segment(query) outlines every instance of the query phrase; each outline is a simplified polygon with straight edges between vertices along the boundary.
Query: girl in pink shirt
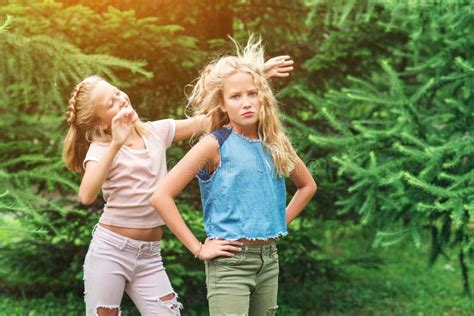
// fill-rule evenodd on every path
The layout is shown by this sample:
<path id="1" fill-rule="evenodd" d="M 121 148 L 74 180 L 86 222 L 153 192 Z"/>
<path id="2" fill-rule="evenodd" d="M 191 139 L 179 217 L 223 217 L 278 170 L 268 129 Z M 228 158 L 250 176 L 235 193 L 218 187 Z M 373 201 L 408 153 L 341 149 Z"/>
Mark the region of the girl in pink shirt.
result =
<path id="1" fill-rule="evenodd" d="M 67 115 L 67 121 L 70 127 L 64 143 L 63 159 L 70 170 L 83 176 L 78 195 L 82 204 L 90 204 L 96 199 L 101 188 L 105 202 L 104 210 L 95 229 L 84 263 L 84 278 L 86 315 L 119 315 L 120 304 L 124 291 L 130 296 L 142 315 L 179 315 L 181 306 L 166 274 L 160 252 L 160 242 L 163 235 L 163 221 L 148 202 L 158 184 L 166 174 L 166 149 L 174 142 L 187 139 L 206 130 L 208 119 L 203 116 L 181 120 L 168 119 L 151 122 L 142 122 L 133 108 L 127 94 L 98 76 L 89 76 L 76 86 L 70 98 Z M 286 55 L 267 60 L 266 69 L 268 77 L 286 77 L 292 69 L 291 62 Z"/>

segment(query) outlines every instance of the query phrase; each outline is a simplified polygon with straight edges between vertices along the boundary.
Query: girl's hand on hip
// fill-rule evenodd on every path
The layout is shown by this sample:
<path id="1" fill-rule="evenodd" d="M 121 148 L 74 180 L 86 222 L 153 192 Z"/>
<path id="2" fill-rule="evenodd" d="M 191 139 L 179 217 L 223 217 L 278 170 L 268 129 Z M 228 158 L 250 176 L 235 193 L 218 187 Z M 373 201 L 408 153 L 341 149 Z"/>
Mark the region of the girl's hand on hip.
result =
<path id="1" fill-rule="evenodd" d="M 243 243 L 236 241 L 231 241 L 219 239 L 206 239 L 199 253 L 198 258 L 202 260 L 210 260 L 217 257 L 224 256 L 228 257 L 232 257 L 234 252 L 240 252 L 243 245 Z"/>
<path id="2" fill-rule="evenodd" d="M 266 78 L 277 77 L 288 77 L 290 73 L 293 69 L 293 61 L 290 56 L 285 55 L 281 56 L 274 57 L 265 62 L 264 67 L 264 75 Z"/>
<path id="3" fill-rule="evenodd" d="M 129 136 L 133 127 L 133 121 L 136 115 L 134 110 L 128 107 L 127 108 L 123 108 L 113 117 L 111 126 L 112 136 L 112 142 L 113 142 L 119 145 L 123 145 Z"/>

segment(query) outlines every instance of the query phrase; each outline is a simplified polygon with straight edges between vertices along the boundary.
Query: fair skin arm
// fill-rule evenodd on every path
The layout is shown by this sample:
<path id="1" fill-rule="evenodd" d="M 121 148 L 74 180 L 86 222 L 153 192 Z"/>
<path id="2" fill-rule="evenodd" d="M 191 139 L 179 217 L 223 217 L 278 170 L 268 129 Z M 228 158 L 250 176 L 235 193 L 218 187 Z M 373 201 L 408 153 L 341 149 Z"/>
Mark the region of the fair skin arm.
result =
<path id="1" fill-rule="evenodd" d="M 128 109 L 124 109 L 117 113 L 112 120 L 112 140 L 105 154 L 98 162 L 94 161 L 89 161 L 86 163 L 84 175 L 82 179 L 79 191 L 79 198 L 81 203 L 87 205 L 93 203 L 97 197 L 104 182 L 110 167 L 116 155 L 130 134 L 133 127 L 132 122 L 134 112 Z"/>
<path id="2" fill-rule="evenodd" d="M 311 174 L 301 159 L 298 156 L 295 167 L 290 174 L 290 178 L 297 188 L 297 190 L 286 209 L 286 223 L 288 224 L 292 222 L 294 218 L 298 216 L 311 199 L 317 190 L 317 186 Z"/>
<path id="3" fill-rule="evenodd" d="M 95 201 L 105 179 L 109 169 L 115 156 L 120 149 L 121 146 L 114 145 L 111 143 L 108 148 L 107 152 L 98 162 L 94 161 L 88 161 L 85 166 L 85 172 L 83 177 L 81 183 L 79 191 L 79 198 L 81 203 L 87 205 L 91 204 Z"/>
<path id="4" fill-rule="evenodd" d="M 168 227 L 189 250 L 194 255 L 199 251 L 200 243 L 191 231 L 184 221 L 178 210 L 174 200 L 181 192 L 192 180 L 203 167 L 210 166 L 212 170 L 218 165 L 219 157 L 217 146 L 217 142 L 212 136 L 207 136 L 194 146 L 172 170 L 168 174 L 158 187 L 150 200 L 151 205 L 155 208 Z M 241 242 L 214 239 L 210 240 L 207 238 L 199 253 L 198 259 L 207 260 L 220 256 L 233 256 L 233 252 L 240 251 L 239 246 L 243 246 Z"/>
<path id="5" fill-rule="evenodd" d="M 201 115 L 187 119 L 179 120 L 175 120 L 176 124 L 176 128 L 174 137 L 173 142 L 176 142 L 189 139 L 194 135 L 200 135 L 204 133 L 207 129 L 210 124 L 210 119 L 204 115 Z"/>

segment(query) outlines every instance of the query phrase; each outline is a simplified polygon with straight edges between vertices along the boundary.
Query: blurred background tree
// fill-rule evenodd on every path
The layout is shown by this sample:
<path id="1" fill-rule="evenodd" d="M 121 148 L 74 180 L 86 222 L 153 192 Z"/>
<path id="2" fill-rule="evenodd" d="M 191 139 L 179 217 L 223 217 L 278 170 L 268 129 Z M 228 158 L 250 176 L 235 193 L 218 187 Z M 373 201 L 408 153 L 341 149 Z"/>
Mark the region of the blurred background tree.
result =
<path id="1" fill-rule="evenodd" d="M 394 1 L 390 3 L 367 2 L 361 6 L 349 4 L 337 6 L 333 2 L 317 1 L 311 12 L 313 17 L 324 12 L 331 17 L 331 22 L 325 24 L 330 31 L 323 42 L 317 43 L 317 52 L 303 64 L 308 71 L 308 77 L 300 77 L 301 83 L 288 88 L 284 93 L 308 103 L 317 131 L 295 122 L 305 134 L 308 148 L 316 146 L 327 150 L 318 162 L 325 162 L 333 176 L 327 185 L 331 192 L 322 192 L 326 187 L 322 181 L 320 195 L 331 200 L 340 215 L 352 217 L 365 227 L 376 228 L 375 245 L 391 245 L 409 237 L 420 247 L 423 229 L 429 229 L 432 244 L 429 265 L 433 264 L 448 246 L 458 246 L 458 255 L 465 293 L 470 294 L 468 275 L 468 256 L 472 255 L 472 230 L 468 227 L 473 209 L 473 122 L 474 104 L 472 95 L 473 85 L 473 49 L 474 41 L 470 35 L 474 28 L 472 11 L 469 2 L 421 2 L 414 4 Z M 328 67 L 333 75 L 325 83 L 330 89 L 318 89 L 318 77 L 324 74 Z M 333 55 L 324 54 L 326 50 L 333 51 Z"/>

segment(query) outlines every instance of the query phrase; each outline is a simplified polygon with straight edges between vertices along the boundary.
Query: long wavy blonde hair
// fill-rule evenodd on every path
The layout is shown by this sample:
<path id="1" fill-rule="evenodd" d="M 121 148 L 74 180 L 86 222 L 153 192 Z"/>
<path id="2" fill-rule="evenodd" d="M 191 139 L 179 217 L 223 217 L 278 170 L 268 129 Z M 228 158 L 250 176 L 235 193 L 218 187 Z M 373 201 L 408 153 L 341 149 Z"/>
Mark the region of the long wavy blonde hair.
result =
<path id="1" fill-rule="evenodd" d="M 99 119 L 96 115 L 96 110 L 93 104 L 92 95 L 94 89 L 100 81 L 106 81 L 102 78 L 94 75 L 86 78 L 75 86 L 68 103 L 68 109 L 66 113 L 66 120 L 69 126 L 68 132 L 64 142 L 62 157 L 68 169 L 74 172 L 84 174 L 83 161 L 92 141 L 108 142 L 112 141 L 110 132 L 99 128 Z M 134 124 L 135 129 L 142 135 L 146 133 L 142 122 L 138 120 Z"/>
<path id="2" fill-rule="evenodd" d="M 297 158 L 296 152 L 291 145 L 279 117 L 278 103 L 264 74 L 264 50 L 261 39 L 256 39 L 252 34 L 243 50 L 237 42 L 232 39 L 236 48 L 236 56 L 225 56 L 212 61 L 204 68 L 192 90 L 188 100 L 187 111 L 191 111 L 193 116 L 203 114 L 210 117 L 211 123 L 209 127 L 210 132 L 230 123 L 228 115 L 222 111 L 223 97 L 223 88 L 226 79 L 238 72 L 243 72 L 251 74 L 258 91 L 258 95 L 261 106 L 257 125 L 258 136 L 272 156 L 278 175 L 283 176 L 288 176 L 295 166 Z"/>

